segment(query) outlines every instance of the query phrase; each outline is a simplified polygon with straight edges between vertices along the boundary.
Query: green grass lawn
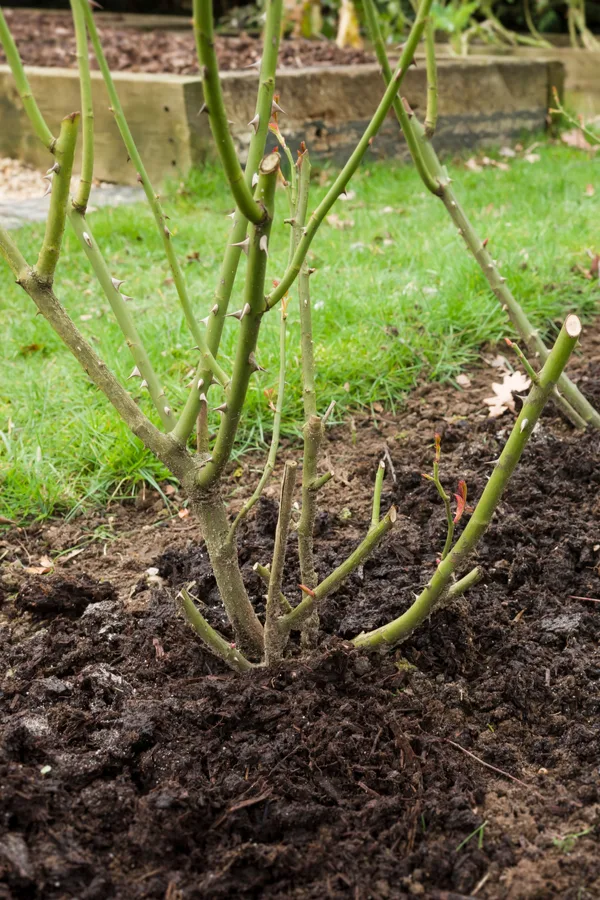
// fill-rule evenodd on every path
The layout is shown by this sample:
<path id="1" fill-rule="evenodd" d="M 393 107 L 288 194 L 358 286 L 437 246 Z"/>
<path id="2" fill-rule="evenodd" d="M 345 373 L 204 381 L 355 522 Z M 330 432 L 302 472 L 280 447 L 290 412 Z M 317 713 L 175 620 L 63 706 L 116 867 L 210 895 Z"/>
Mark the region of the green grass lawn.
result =
<path id="1" fill-rule="evenodd" d="M 411 167 L 391 164 L 369 164 L 350 184 L 355 197 L 333 207 L 339 219 L 354 223 L 344 231 L 325 223 L 313 243 L 309 263 L 318 270 L 311 280 L 321 409 L 335 398 L 339 418 L 349 406 L 364 406 L 379 401 L 394 409 L 419 378 L 449 380 L 475 358 L 482 343 L 510 333 L 505 318 L 440 204 L 424 190 Z M 12 280 L 7 267 L 0 266 L 0 325 L 2 335 L 0 381 L 0 515 L 20 520 L 78 509 L 80 505 L 132 494 L 143 478 L 153 483 L 166 473 L 130 434 Z M 565 147 L 541 143 L 538 163 L 510 159 L 509 171 L 489 167 L 478 173 L 466 170 L 461 161 L 450 167 L 458 193 L 531 318 L 548 331 L 568 309 L 589 315 L 596 311 L 600 287 L 571 271 L 576 264 L 589 265 L 586 249 L 597 251 L 600 189 L 599 161 Z M 196 360 L 149 211 L 141 205 L 94 212 L 92 226 L 114 275 L 122 278 L 151 358 L 176 412 L 185 398 L 186 375 Z M 208 313 L 229 223 L 230 199 L 217 171 L 197 172 L 163 197 L 199 317 Z M 78 325 L 118 375 L 125 379 L 133 367 L 127 348 L 73 233 L 67 229 L 63 256 L 57 272 L 56 291 Z M 257 359 L 269 371 L 253 379 L 237 451 L 262 444 L 268 439 L 272 417 L 264 391 L 276 384 L 278 314 L 267 315 Z M 289 371 L 284 430 L 296 432 L 300 404 L 298 316 L 291 302 L 288 337 Z M 277 227 L 271 242 L 269 280 L 283 273 L 289 232 Z M 21 251 L 34 262 L 44 228 L 36 224 L 17 233 Z M 221 352 L 226 361 L 232 357 L 237 331 L 237 320 L 228 318 Z M 316 172 L 312 203 L 324 192 L 329 172 Z M 278 196 L 278 212 L 286 214 L 285 196 Z M 589 184 L 596 184 L 595 196 L 587 196 Z"/>

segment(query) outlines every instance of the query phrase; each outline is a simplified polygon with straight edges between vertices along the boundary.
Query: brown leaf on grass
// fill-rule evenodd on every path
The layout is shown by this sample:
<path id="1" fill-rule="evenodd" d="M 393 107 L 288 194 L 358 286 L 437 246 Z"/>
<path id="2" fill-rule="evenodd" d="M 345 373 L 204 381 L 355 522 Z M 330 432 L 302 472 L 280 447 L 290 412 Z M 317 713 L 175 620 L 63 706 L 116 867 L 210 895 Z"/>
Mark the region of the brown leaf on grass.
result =
<path id="1" fill-rule="evenodd" d="M 468 375 L 464 374 L 460 374 L 456 377 L 456 381 L 458 385 L 464 388 L 467 388 L 471 386 L 471 381 Z"/>
<path id="2" fill-rule="evenodd" d="M 593 150 L 592 146 L 586 139 L 580 129 L 574 128 L 561 133 L 561 141 L 570 147 L 583 150 Z"/>
<path id="3" fill-rule="evenodd" d="M 465 163 L 465 168 L 471 171 L 476 172 L 480 172 L 482 169 L 480 165 L 477 162 L 475 158 L 469 158 Z"/>
<path id="4" fill-rule="evenodd" d="M 328 215 L 326 219 L 327 223 L 333 227 L 340 230 L 346 230 L 354 227 L 354 220 L 350 219 L 342 219 L 335 213 L 331 213 L 333 214 Z"/>
<path id="5" fill-rule="evenodd" d="M 515 401 L 513 395 L 527 390 L 530 385 L 530 379 L 518 370 L 512 373 L 504 375 L 502 383 L 492 383 L 493 396 L 484 399 L 484 401 L 489 407 L 489 417 L 492 418 L 498 417 L 508 410 L 515 411 Z"/>
<path id="6" fill-rule="evenodd" d="M 589 183 L 590 184 L 587 184 L 584 192 L 585 196 L 589 197 L 593 197 L 595 193 L 595 189 L 593 184 Z"/>
<path id="7" fill-rule="evenodd" d="M 595 254 L 592 259 L 590 266 L 589 273 L 592 277 L 600 278 L 600 254 Z"/>

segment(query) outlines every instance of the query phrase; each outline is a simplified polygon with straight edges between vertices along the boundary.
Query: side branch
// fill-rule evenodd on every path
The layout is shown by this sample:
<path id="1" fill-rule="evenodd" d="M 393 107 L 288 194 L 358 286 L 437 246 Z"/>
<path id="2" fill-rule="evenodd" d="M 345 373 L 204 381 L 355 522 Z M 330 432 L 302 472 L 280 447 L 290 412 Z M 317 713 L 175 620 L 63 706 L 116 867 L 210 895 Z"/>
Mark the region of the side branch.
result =
<path id="1" fill-rule="evenodd" d="M 279 513 L 276 531 L 273 558 L 270 574 L 267 597 L 265 621 L 264 641 L 265 645 L 265 662 L 268 667 L 281 659 L 288 632 L 281 629 L 279 621 L 282 610 L 282 605 L 280 600 L 288 533 L 290 525 L 297 466 L 295 461 L 287 461 L 285 465 L 281 488 Z"/>
<path id="2" fill-rule="evenodd" d="M 72 353 L 93 382 L 104 394 L 130 429 L 157 458 L 166 465 L 180 481 L 184 481 L 193 468 L 192 459 L 185 449 L 169 436 L 161 433 L 146 417 L 78 330 L 48 285 L 41 282 L 33 270 L 26 268 L 19 273 L 17 282 L 31 298 L 40 312 Z"/>
<path id="3" fill-rule="evenodd" d="M 251 670 L 255 667 L 236 647 L 227 641 L 215 630 L 207 622 L 196 607 L 190 594 L 186 589 L 182 589 L 178 598 L 185 618 L 190 626 L 214 655 L 221 659 L 231 668 L 238 673 L 242 674 Z"/>
<path id="4" fill-rule="evenodd" d="M 70 185 L 80 114 L 76 112 L 61 120 L 60 133 L 54 149 L 56 161 L 48 173 L 51 193 L 49 214 L 46 223 L 45 232 L 36 267 L 37 276 L 48 284 L 52 284 L 61 249 L 69 198 Z"/>
<path id="5" fill-rule="evenodd" d="M 581 334 L 581 323 L 575 315 L 568 316 L 539 376 L 539 384 L 534 384 L 476 507 L 461 536 L 454 547 L 440 563 L 427 586 L 407 611 L 397 619 L 373 631 L 358 635 L 353 642 L 356 646 L 373 648 L 382 645 L 396 644 L 406 639 L 431 613 L 447 591 L 454 573 L 465 563 L 487 529 L 545 405 Z M 466 578 L 476 579 L 475 569 Z M 460 589 L 454 584 L 455 596 Z M 457 583 L 462 586 L 466 583 L 463 579 Z"/>
<path id="6" fill-rule="evenodd" d="M 82 125 L 82 136 L 83 142 L 80 180 L 76 196 L 73 202 L 75 209 L 82 213 L 86 212 L 92 185 L 94 162 L 94 118 L 87 35 L 84 15 L 78 0 L 70 0 L 76 39 L 76 52 L 80 82 Z"/>
<path id="7" fill-rule="evenodd" d="M 289 613 L 280 618 L 280 626 L 288 631 L 300 629 L 304 623 L 310 616 L 324 598 L 338 588 L 345 579 L 370 555 L 386 533 L 393 527 L 397 517 L 396 508 L 392 506 L 386 515 L 375 528 L 370 529 L 367 535 L 357 549 L 307 596 Z"/>
<path id="8" fill-rule="evenodd" d="M 230 379 L 217 362 L 208 348 L 204 331 L 197 321 L 192 309 L 183 272 L 173 246 L 172 235 L 159 196 L 154 190 L 130 130 L 104 54 L 95 24 L 92 12 L 86 0 L 77 0 L 83 9 L 87 27 L 101 73 L 106 86 L 116 123 L 128 153 L 137 171 L 161 237 L 181 306 L 189 329 L 200 351 L 206 367 L 211 371 L 214 377 L 223 387 L 227 387 Z"/>
<path id="9" fill-rule="evenodd" d="M 56 140 L 48 127 L 33 95 L 22 64 L 21 58 L 0 6 L 0 40 L 2 44 L 21 100 L 26 113 L 32 125 L 36 135 L 47 149 L 53 154 Z"/>
<path id="10" fill-rule="evenodd" d="M 418 14 L 414 22 L 393 76 L 375 113 L 352 154 L 322 201 L 311 215 L 293 259 L 279 284 L 265 299 L 265 311 L 276 305 L 289 289 L 297 277 L 312 241 L 319 226 L 357 169 L 371 142 L 379 130 L 393 104 L 401 83 L 414 55 L 417 46 L 421 38 L 433 0 L 421 0 Z"/>
<path id="11" fill-rule="evenodd" d="M 211 128 L 222 164 L 234 199 L 241 213 L 252 223 L 256 225 L 260 224 L 267 214 L 256 202 L 246 182 L 229 129 L 228 121 L 223 99 L 214 44 L 214 32 L 212 0 L 193 0 L 194 28 L 197 51 L 202 68 L 204 100 L 207 107 Z"/>

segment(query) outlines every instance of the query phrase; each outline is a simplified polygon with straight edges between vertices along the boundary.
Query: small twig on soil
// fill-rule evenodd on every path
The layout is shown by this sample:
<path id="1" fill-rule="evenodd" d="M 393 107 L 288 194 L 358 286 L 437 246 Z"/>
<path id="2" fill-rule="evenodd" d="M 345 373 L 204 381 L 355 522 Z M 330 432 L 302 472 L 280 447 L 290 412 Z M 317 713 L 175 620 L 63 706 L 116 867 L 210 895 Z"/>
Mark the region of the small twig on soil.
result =
<path id="1" fill-rule="evenodd" d="M 573 595 L 569 595 L 570 600 L 571 599 L 579 599 L 577 600 L 587 601 L 595 603 L 600 603 L 600 599 L 589 597 Z"/>
<path id="2" fill-rule="evenodd" d="M 529 790 L 533 791 L 540 796 L 541 796 L 540 792 L 534 787 L 519 779 L 515 776 L 486 762 L 459 744 L 447 738 L 443 738 L 441 739 L 437 739 L 445 742 L 458 749 L 485 767 L 511 780 Z"/>

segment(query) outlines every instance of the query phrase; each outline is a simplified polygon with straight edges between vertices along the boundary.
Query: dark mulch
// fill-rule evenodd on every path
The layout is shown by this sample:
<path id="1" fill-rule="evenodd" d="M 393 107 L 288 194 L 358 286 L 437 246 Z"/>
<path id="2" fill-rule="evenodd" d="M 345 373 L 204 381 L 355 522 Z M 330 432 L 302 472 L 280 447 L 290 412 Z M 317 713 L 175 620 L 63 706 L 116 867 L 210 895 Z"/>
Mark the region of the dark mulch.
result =
<path id="1" fill-rule="evenodd" d="M 419 475 L 430 465 L 432 430 L 443 428 L 443 474 L 448 485 L 465 476 L 472 499 L 478 496 L 510 426 L 511 416 L 488 421 L 481 405 L 492 377 L 489 368 L 473 375 L 470 390 L 424 386 L 397 419 L 381 410 L 374 420 L 357 419 L 355 429 L 333 429 L 326 449 L 339 479 L 325 490 L 319 541 L 319 568 L 325 574 L 354 546 L 368 524 L 368 494 L 378 456 L 387 442 L 397 480 L 387 479 L 383 505 L 398 504 L 400 524 L 373 558 L 325 605 L 322 648 L 314 658 L 240 679 L 205 652 L 174 612 L 173 593 L 191 578 L 212 622 L 223 627 L 210 568 L 189 519 L 167 518 L 145 498 L 137 509 L 117 507 L 81 522 L 15 530 L 0 543 L 1 612 L 0 897 L 20 900 L 175 898 L 451 898 L 588 900 L 600 896 L 600 604 L 571 596 L 599 598 L 600 445 L 596 434 L 576 437 L 550 413 L 543 419 L 479 555 L 486 579 L 461 602 L 434 615 L 399 651 L 380 656 L 357 653 L 343 640 L 399 614 L 430 573 L 443 539 L 442 514 L 433 490 Z M 252 572 L 253 561 L 270 559 L 275 519 L 274 486 L 244 530 L 241 545 L 244 572 L 253 600 L 262 608 L 262 587 Z M 41 558 L 99 534 L 103 536 L 47 577 L 29 573 Z M 597 349 L 579 372 L 595 401 L 600 400 Z M 293 538 L 285 590 L 297 597 Z M 246 460 L 241 496 L 257 477 Z"/>
<path id="2" fill-rule="evenodd" d="M 193 33 L 190 27 L 181 31 L 155 29 L 150 31 L 101 25 L 102 17 L 98 16 L 99 31 L 108 63 L 113 71 L 188 74 L 196 74 L 199 70 Z M 34 12 L 30 10 L 8 9 L 5 14 L 25 65 L 76 68 L 75 41 L 70 14 Z M 280 68 L 298 68 L 314 66 L 346 65 L 374 61 L 374 56 L 364 51 L 350 48 L 340 49 L 330 40 L 284 39 L 281 44 L 279 63 Z M 243 33 L 238 36 L 216 37 L 216 48 L 221 70 L 233 70 L 251 66 L 261 57 L 261 40 Z M 5 62 L 4 52 L 0 46 L 0 62 Z M 92 59 L 92 67 L 97 68 L 96 62 Z"/>

